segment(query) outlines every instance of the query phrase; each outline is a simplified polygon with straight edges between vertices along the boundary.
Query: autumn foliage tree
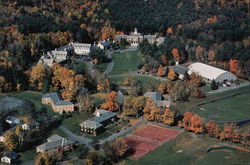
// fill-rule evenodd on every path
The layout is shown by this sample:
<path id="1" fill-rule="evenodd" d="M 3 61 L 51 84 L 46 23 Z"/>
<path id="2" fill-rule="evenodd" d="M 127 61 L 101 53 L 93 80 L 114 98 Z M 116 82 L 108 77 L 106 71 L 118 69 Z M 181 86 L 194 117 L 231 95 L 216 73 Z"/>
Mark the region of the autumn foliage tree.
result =
<path id="1" fill-rule="evenodd" d="M 102 78 L 104 79 L 100 79 L 97 84 L 97 90 L 101 92 L 109 92 L 110 88 L 110 84 L 111 86 L 110 81 L 108 78 Z"/>
<path id="2" fill-rule="evenodd" d="M 109 25 L 105 25 L 101 30 L 101 40 L 114 39 L 114 37 L 116 33 L 115 29 Z"/>
<path id="3" fill-rule="evenodd" d="M 170 111 L 167 107 L 162 114 L 161 112 L 158 116 L 158 122 L 160 122 L 164 124 L 170 125 L 174 123 L 175 117 L 175 113 L 174 111 Z"/>
<path id="4" fill-rule="evenodd" d="M 178 62 L 180 61 L 180 57 L 179 50 L 175 48 L 173 48 L 171 52 L 173 56 L 175 61 Z"/>
<path id="5" fill-rule="evenodd" d="M 167 73 L 166 72 L 163 66 L 161 65 L 160 64 L 157 71 L 157 75 L 162 76 L 163 76 Z"/>
<path id="6" fill-rule="evenodd" d="M 55 47 L 61 47 L 61 46 L 69 44 L 72 38 L 72 34 L 69 32 L 58 32 L 54 33 L 50 33 L 51 39 L 52 37 L 52 42 Z"/>
<path id="7" fill-rule="evenodd" d="M 203 80 L 202 77 L 197 74 L 193 72 L 194 73 L 191 73 L 189 77 L 190 79 L 188 82 L 189 84 L 195 87 L 199 87 L 203 84 Z"/>
<path id="8" fill-rule="evenodd" d="M 70 100 L 75 99 L 77 91 L 82 87 L 83 87 L 86 79 L 83 75 L 76 75 L 74 71 L 61 66 L 58 64 L 54 64 L 53 67 L 54 73 L 53 71 L 54 76 L 52 78 L 52 83 L 54 87 L 55 90 L 62 90 L 62 95 L 63 99 L 65 99 Z"/>
<path id="9" fill-rule="evenodd" d="M 132 116 L 139 117 L 141 115 L 146 103 L 146 97 L 142 96 L 134 97 L 136 96 L 127 96 L 129 97 L 125 97 L 123 107 L 123 113 L 127 116 Z"/>
<path id="10" fill-rule="evenodd" d="M 7 92 L 11 90 L 11 83 L 8 82 L 5 78 L 6 77 L 0 76 L 0 93 L 2 93 Z"/>
<path id="11" fill-rule="evenodd" d="M 227 122 L 224 126 L 224 127 L 220 134 L 220 139 L 223 140 L 232 140 L 233 136 L 235 133 L 235 131 L 236 127 L 234 123 L 227 124 Z"/>
<path id="12" fill-rule="evenodd" d="M 202 133 L 203 131 L 203 124 L 201 118 L 196 114 L 191 113 L 193 112 L 186 112 L 184 115 L 184 116 L 181 123 L 179 123 L 179 126 L 184 127 L 184 129 L 195 132 L 196 133 Z"/>
<path id="13" fill-rule="evenodd" d="M 32 88 L 33 87 L 35 89 L 41 90 L 43 86 L 44 80 L 46 79 L 50 72 L 50 70 L 43 65 L 42 64 L 38 64 L 38 65 L 32 67 L 29 77 L 29 81 Z"/>
<path id="14" fill-rule="evenodd" d="M 112 145 L 112 148 L 115 152 L 118 157 L 121 158 L 125 155 L 129 148 L 125 141 L 121 138 L 117 139 L 116 140 Z"/>
<path id="15" fill-rule="evenodd" d="M 143 110 L 144 114 L 144 116 L 147 120 L 152 121 L 156 121 L 158 116 L 159 110 L 157 106 L 155 104 L 152 99 L 148 99 L 145 106 Z"/>
<path id="16" fill-rule="evenodd" d="M 214 121 L 208 121 L 205 126 L 205 129 L 209 136 L 212 137 L 219 137 L 220 131 L 219 127 L 217 125 Z"/>
<path id="17" fill-rule="evenodd" d="M 174 80 L 178 79 L 177 78 L 177 76 L 175 72 L 171 67 L 168 72 L 168 75 L 167 75 L 169 79 Z"/>
<path id="18" fill-rule="evenodd" d="M 114 111 L 118 110 L 119 107 L 117 101 L 117 92 L 113 91 L 109 92 L 111 93 L 108 93 L 106 100 L 106 102 L 101 105 L 101 108 L 112 111 Z"/>
<path id="19" fill-rule="evenodd" d="M 191 95 L 194 97 L 199 98 L 204 98 L 205 96 L 204 92 L 203 94 L 201 90 L 197 88 L 193 88 L 191 91 Z"/>

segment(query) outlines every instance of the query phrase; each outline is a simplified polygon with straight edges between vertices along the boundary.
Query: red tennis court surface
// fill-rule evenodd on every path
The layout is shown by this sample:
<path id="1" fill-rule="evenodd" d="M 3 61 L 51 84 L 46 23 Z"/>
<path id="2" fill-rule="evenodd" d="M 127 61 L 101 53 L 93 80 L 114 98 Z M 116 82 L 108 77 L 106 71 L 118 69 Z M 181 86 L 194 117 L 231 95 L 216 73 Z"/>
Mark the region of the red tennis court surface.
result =
<path id="1" fill-rule="evenodd" d="M 154 125 L 147 125 L 147 126 L 137 131 L 132 134 L 130 134 L 126 137 L 124 139 L 128 146 L 134 150 L 134 152 L 131 156 L 132 158 L 137 159 L 152 151 L 159 146 L 168 141 L 174 138 L 182 132 L 180 131 L 171 129 L 158 126 Z"/>

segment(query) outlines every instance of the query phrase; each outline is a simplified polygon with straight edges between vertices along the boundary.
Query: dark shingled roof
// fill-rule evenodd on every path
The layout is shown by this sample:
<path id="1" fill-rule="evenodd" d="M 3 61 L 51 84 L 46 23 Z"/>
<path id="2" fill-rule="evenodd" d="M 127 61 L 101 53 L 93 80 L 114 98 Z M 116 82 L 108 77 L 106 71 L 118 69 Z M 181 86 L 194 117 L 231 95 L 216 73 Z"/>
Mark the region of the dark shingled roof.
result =
<path id="1" fill-rule="evenodd" d="M 57 93 L 47 93 L 43 95 L 42 98 L 51 98 L 52 101 L 55 106 L 72 105 L 74 104 L 70 101 L 62 100 L 61 101 Z"/>

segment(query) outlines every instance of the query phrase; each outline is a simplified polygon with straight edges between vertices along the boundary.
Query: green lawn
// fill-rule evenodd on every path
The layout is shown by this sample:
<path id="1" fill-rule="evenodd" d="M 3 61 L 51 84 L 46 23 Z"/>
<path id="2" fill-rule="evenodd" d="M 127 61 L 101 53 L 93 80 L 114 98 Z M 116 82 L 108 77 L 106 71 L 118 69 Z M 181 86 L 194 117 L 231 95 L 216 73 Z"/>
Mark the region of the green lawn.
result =
<path id="1" fill-rule="evenodd" d="M 20 162 L 24 162 L 32 160 L 34 160 L 34 158 L 35 158 L 37 154 L 36 155 L 36 150 L 34 149 L 30 149 L 32 150 L 28 150 L 24 152 L 19 153 L 19 157 L 20 155 L 19 160 Z"/>
<path id="2" fill-rule="evenodd" d="M 114 63 L 113 69 L 110 75 L 115 75 L 127 73 L 131 71 L 132 71 L 136 70 L 138 65 L 139 65 L 140 61 L 140 57 L 138 55 L 139 52 L 137 51 L 129 51 L 125 52 L 116 54 L 112 54 L 112 59 Z"/>
<path id="3" fill-rule="evenodd" d="M 96 69 L 101 72 L 104 72 L 106 69 L 108 65 L 108 63 L 103 63 L 96 65 Z"/>
<path id="4" fill-rule="evenodd" d="M 89 138 L 93 140 L 99 140 L 104 139 L 112 135 L 112 134 L 106 131 L 102 133 L 97 136 L 87 135 L 84 136 L 88 138 Z"/>
<path id="5" fill-rule="evenodd" d="M 126 162 L 127 165 L 142 165 L 140 164 L 147 165 L 178 165 L 217 165 L 240 164 L 245 164 L 249 163 L 250 159 L 249 157 L 249 153 L 238 151 L 230 151 L 223 150 L 212 151 L 206 154 L 206 150 L 209 146 L 214 145 L 220 142 L 219 140 L 215 140 L 202 135 L 196 135 L 193 133 L 185 132 L 174 139 L 166 143 L 159 147 L 155 150 L 138 160 L 134 160 L 128 159 Z"/>
<path id="6" fill-rule="evenodd" d="M 80 132 L 80 128 L 79 124 L 84 121 L 94 116 L 93 115 L 92 113 L 85 112 L 81 112 L 83 113 L 72 113 L 72 116 L 68 118 L 63 120 L 62 125 L 68 129 L 72 132 L 79 135 L 81 134 Z"/>
<path id="7" fill-rule="evenodd" d="M 149 84 L 150 83 L 154 85 L 155 85 L 160 82 L 159 81 L 159 80 L 156 79 L 151 77 L 141 76 L 132 76 L 134 80 L 140 81 L 142 82 L 143 92 L 146 92 L 148 88 Z M 123 82 L 124 78 L 124 76 L 122 77 L 113 77 L 111 78 L 111 82 L 118 85 L 119 86 L 124 86 Z"/>
<path id="8" fill-rule="evenodd" d="M 52 135 L 56 134 L 62 137 L 66 138 L 69 136 L 59 128 L 58 128 L 53 130 L 51 135 Z"/>
<path id="9" fill-rule="evenodd" d="M 210 103 L 204 105 L 197 108 L 195 112 L 201 116 L 207 118 L 207 119 L 218 120 L 223 120 L 236 121 L 241 120 L 250 119 L 250 93 L 244 93 L 239 95 L 228 98 Z"/>
<path id="10" fill-rule="evenodd" d="M 250 86 L 245 86 L 247 87 L 243 87 L 236 89 L 235 89 L 228 91 L 223 92 L 214 94 L 208 94 L 206 98 L 198 99 L 192 97 L 188 98 L 188 101 L 182 102 L 183 101 L 178 101 L 174 103 L 173 102 L 174 109 L 183 114 L 186 112 L 191 111 L 194 106 L 195 105 L 196 105 L 205 101 L 213 100 L 214 99 L 229 95 L 237 93 L 249 89 Z"/>

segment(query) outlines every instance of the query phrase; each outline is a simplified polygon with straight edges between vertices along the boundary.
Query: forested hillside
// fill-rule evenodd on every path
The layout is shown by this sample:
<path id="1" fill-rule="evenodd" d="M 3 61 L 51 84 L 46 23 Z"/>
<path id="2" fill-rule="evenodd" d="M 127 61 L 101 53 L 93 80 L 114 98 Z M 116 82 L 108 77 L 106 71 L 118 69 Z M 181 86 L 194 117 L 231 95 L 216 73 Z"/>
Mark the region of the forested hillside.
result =
<path id="1" fill-rule="evenodd" d="M 92 43 L 97 40 L 111 38 L 117 33 L 123 32 L 127 33 L 137 27 L 140 32 L 145 34 L 150 33 L 158 33 L 161 35 L 167 35 L 167 39 L 166 43 L 161 50 L 159 55 L 169 56 L 171 49 L 176 48 L 185 56 L 185 60 L 196 60 L 218 65 L 227 68 L 230 59 L 239 59 L 240 73 L 249 76 L 250 74 L 250 23 L 249 0 L 150 0 L 67 0 L 12 0 L 6 1 L 0 0 L 0 89 L 5 92 L 15 90 L 21 86 L 27 88 L 27 71 L 40 58 L 41 54 L 47 51 L 66 44 L 71 41 L 88 42 Z"/>

